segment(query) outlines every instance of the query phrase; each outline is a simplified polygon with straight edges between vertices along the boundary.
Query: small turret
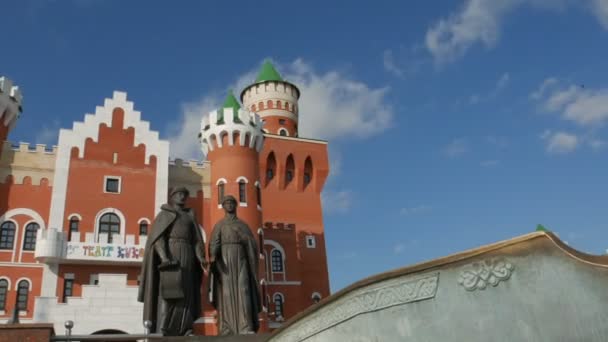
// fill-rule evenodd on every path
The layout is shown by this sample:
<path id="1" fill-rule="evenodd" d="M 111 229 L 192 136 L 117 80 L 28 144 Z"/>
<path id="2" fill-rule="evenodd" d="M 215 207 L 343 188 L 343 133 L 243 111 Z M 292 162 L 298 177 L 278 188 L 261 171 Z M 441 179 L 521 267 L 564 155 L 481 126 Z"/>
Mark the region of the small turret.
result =
<path id="1" fill-rule="evenodd" d="M 0 123 L 0 141 L 6 140 L 8 133 L 14 126 L 18 118 L 22 111 L 22 102 L 23 98 L 20 90 L 18 86 L 14 86 L 11 80 L 5 77 L 0 77 L 0 117 L 2 120 Z"/>
<path id="2" fill-rule="evenodd" d="M 241 99 L 245 108 L 251 111 L 258 113 L 265 123 L 264 130 L 267 133 L 288 136 L 298 136 L 298 101 L 300 94 L 299 89 L 291 83 L 284 80 L 275 68 L 270 61 L 265 61 L 260 70 L 254 83 L 246 87 L 241 93 Z"/>
<path id="3" fill-rule="evenodd" d="M 233 195 L 239 202 L 238 214 L 251 228 L 254 235 L 261 226 L 261 215 L 258 153 L 262 150 L 263 142 L 262 122 L 257 114 L 242 109 L 235 96 L 231 92 L 226 98 L 222 108 L 212 112 L 202 120 L 200 138 L 202 151 L 207 156 L 210 166 L 211 197 L 214 204 L 211 209 L 211 220 L 214 224 L 225 216 L 221 206 L 222 198 L 226 195 Z"/>

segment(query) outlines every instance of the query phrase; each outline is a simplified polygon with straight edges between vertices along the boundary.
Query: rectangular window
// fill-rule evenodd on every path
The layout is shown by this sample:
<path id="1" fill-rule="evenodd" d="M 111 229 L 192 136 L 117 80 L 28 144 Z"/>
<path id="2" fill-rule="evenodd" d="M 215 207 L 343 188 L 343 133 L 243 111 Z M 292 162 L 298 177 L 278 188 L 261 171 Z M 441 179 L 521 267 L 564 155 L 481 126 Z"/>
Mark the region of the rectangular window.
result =
<path id="1" fill-rule="evenodd" d="M 246 183 L 242 181 L 240 182 L 239 183 L 239 202 L 242 203 L 247 203 L 246 194 Z"/>
<path id="2" fill-rule="evenodd" d="M 307 235 L 309 236 L 306 236 L 306 244 L 307 248 L 316 248 L 316 241 L 315 236 L 311 235 Z"/>
<path id="3" fill-rule="evenodd" d="M 279 119 L 279 124 L 281 125 L 285 125 L 286 121 L 285 119 Z"/>
<path id="4" fill-rule="evenodd" d="M 222 183 L 218 184 L 218 205 L 222 205 L 223 197 L 224 199 L 224 185 L 225 184 Z"/>
<path id="5" fill-rule="evenodd" d="M 73 292 L 73 284 L 74 280 L 72 279 L 65 279 L 64 281 L 63 300 L 64 304 L 66 302 L 66 298 L 72 296 Z"/>
<path id="6" fill-rule="evenodd" d="M 105 192 L 108 193 L 120 193 L 120 178 L 114 177 L 106 177 L 105 180 Z"/>
<path id="7" fill-rule="evenodd" d="M 140 222 L 139 233 L 141 235 L 147 235 L 148 227 L 148 223 L 146 222 L 142 222 L 141 224 Z"/>
<path id="8" fill-rule="evenodd" d="M 257 203 L 260 207 L 262 206 L 261 189 L 259 185 L 256 187 L 256 191 Z"/>
<path id="9" fill-rule="evenodd" d="M 75 218 L 74 218 L 70 220 L 69 225 L 70 232 L 78 232 L 79 228 L 79 220 Z"/>

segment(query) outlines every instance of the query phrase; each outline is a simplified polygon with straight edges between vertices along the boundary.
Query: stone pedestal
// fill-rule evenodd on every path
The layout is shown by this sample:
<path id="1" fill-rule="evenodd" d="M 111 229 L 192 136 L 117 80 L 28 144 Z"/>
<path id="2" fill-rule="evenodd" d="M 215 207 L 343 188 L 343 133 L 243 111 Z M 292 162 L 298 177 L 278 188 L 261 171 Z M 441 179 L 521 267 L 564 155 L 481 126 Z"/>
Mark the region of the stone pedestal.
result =
<path id="1" fill-rule="evenodd" d="M 48 342 L 51 337 L 55 335 L 54 331 L 53 324 L 31 324 L 12 324 L 0 325 L 0 342 L 28 341 L 29 342 Z"/>

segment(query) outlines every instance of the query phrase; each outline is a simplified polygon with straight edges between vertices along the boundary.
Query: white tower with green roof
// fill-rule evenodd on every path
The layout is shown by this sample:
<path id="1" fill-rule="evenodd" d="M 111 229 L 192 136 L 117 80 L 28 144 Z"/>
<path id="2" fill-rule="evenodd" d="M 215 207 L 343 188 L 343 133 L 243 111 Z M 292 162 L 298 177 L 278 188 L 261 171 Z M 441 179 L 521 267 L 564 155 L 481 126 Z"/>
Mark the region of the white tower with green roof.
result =
<path id="1" fill-rule="evenodd" d="M 264 132 L 284 136 L 298 136 L 298 100 L 300 96 L 300 90 L 293 84 L 284 80 L 270 61 L 265 61 L 262 66 L 254 83 L 246 87 L 241 93 L 241 100 L 245 108 L 260 115 L 264 123 Z"/>

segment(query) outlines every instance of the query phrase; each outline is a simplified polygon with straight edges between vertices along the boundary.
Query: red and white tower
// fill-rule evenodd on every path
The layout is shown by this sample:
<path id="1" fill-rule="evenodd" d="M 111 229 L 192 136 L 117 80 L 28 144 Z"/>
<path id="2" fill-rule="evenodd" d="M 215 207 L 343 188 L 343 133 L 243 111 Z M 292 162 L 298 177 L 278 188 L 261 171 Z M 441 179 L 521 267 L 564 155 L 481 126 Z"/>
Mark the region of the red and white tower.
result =
<path id="1" fill-rule="evenodd" d="M 260 115 L 264 123 L 264 131 L 267 133 L 280 135 L 298 137 L 298 100 L 300 96 L 300 92 L 298 88 L 291 83 L 284 80 L 269 61 L 265 61 L 254 83 L 246 87 L 241 93 L 241 100 L 245 108 Z"/>

